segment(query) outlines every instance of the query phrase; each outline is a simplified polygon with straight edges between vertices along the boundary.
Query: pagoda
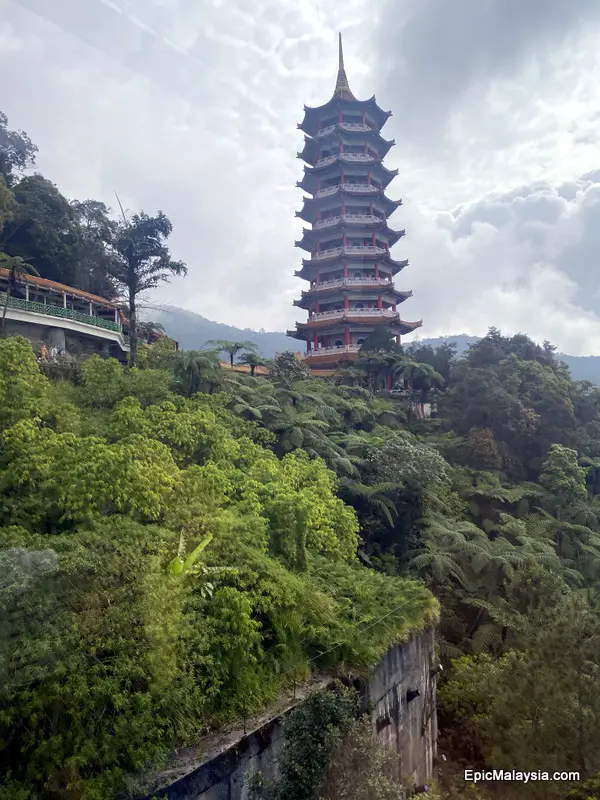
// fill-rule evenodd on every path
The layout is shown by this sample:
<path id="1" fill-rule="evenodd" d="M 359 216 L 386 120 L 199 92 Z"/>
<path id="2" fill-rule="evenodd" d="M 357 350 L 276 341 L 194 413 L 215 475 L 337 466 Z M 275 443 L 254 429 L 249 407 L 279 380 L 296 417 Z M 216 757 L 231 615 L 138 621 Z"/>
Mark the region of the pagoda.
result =
<path id="1" fill-rule="evenodd" d="M 400 337 L 420 327 L 423 321 L 407 322 L 401 319 L 397 306 L 413 295 L 411 291 L 397 290 L 394 285 L 394 276 L 408 265 L 408 260 L 393 260 L 389 249 L 405 235 L 405 230 L 391 230 L 387 219 L 403 202 L 387 198 L 385 191 L 398 172 L 383 166 L 383 159 L 395 143 L 382 138 L 381 130 L 391 114 L 378 107 L 374 96 L 366 101 L 357 100 L 351 92 L 344 68 L 341 33 L 339 39 L 339 68 L 333 96 L 326 104 L 315 108 L 304 106 L 305 117 L 297 127 L 305 133 L 304 148 L 297 156 L 306 162 L 303 179 L 296 185 L 307 193 L 302 210 L 295 214 L 311 225 L 295 244 L 309 254 L 295 274 L 310 284 L 293 305 L 308 311 L 308 321 L 296 323 L 296 329 L 286 334 L 306 342 L 305 362 L 313 369 L 328 370 L 355 359 L 367 336 L 377 328 L 383 328 L 400 344 Z"/>

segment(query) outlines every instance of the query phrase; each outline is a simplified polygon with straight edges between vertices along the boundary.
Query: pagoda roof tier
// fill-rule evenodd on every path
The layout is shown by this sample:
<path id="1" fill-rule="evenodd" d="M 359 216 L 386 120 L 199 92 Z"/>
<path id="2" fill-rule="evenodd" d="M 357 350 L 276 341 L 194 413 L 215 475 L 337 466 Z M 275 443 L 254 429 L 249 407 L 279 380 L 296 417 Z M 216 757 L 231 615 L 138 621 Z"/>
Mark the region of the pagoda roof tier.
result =
<path id="1" fill-rule="evenodd" d="M 323 262 L 319 261 L 303 261 L 303 267 L 299 270 L 295 271 L 294 276 L 306 280 L 314 280 L 318 271 Z M 409 260 L 396 261 L 388 257 L 380 258 L 377 263 L 388 268 L 394 276 L 409 264 Z M 331 262 L 327 262 L 327 266 L 331 266 Z M 343 268 L 340 261 L 340 270 Z M 352 264 L 353 258 L 351 257 L 350 263 Z"/>
<path id="2" fill-rule="evenodd" d="M 302 259 L 303 269 L 311 269 L 315 271 L 324 266 L 330 266 L 336 261 L 342 259 L 355 265 L 357 260 L 361 263 L 367 263 L 378 262 L 392 267 L 397 266 L 397 270 L 392 270 L 392 275 L 406 266 L 409 261 L 396 261 L 391 259 L 388 248 L 369 245 L 340 246 L 319 252 L 314 259 Z"/>
<path id="3" fill-rule="evenodd" d="M 408 322 L 401 319 L 398 312 L 391 309 L 343 309 L 339 310 L 314 313 L 307 322 L 296 322 L 296 331 L 287 331 L 287 335 L 294 338 L 307 340 L 316 332 L 327 332 L 332 326 L 349 325 L 361 327 L 365 326 L 372 328 L 384 326 L 394 333 L 406 334 L 422 326 L 422 321 Z"/>
<path id="4" fill-rule="evenodd" d="M 364 101 L 357 100 L 350 89 L 344 66 L 341 32 L 339 38 L 339 62 L 338 73 L 334 92 L 331 98 L 325 105 L 313 108 L 304 106 L 305 117 L 303 122 L 297 126 L 306 133 L 313 136 L 322 128 L 321 120 L 328 116 L 335 115 L 339 112 L 359 110 L 369 114 L 379 130 L 391 115 L 391 112 L 384 112 L 377 104 L 374 96 L 368 100 Z"/>
<path id="5" fill-rule="evenodd" d="M 395 140 L 385 140 L 380 133 L 367 124 L 357 123 L 345 123 L 341 122 L 327 127 L 318 133 L 316 138 L 304 136 L 305 144 L 303 150 L 297 153 L 297 157 L 305 161 L 312 166 L 316 165 L 320 149 L 328 143 L 333 143 L 339 140 L 342 133 L 358 134 L 356 138 L 370 140 L 377 150 L 381 158 L 385 157 L 389 151 L 395 144 Z"/>
<path id="6" fill-rule="evenodd" d="M 383 205 L 385 214 L 389 218 L 402 203 L 401 199 L 394 201 L 387 197 L 382 190 L 367 184 L 356 184 L 345 183 L 330 187 L 317 191 L 314 197 L 303 197 L 303 208 L 294 215 L 309 223 L 314 224 L 323 205 L 322 200 L 338 194 L 341 198 L 360 196 L 378 200 Z"/>
<path id="7" fill-rule="evenodd" d="M 413 296 L 412 290 L 401 290 L 395 289 L 392 281 L 381 278 L 354 278 L 348 277 L 316 284 L 313 288 L 302 292 L 301 299 L 292 301 L 294 306 L 311 311 L 316 300 L 325 300 L 329 297 L 339 295 L 341 289 L 350 289 L 354 293 L 370 292 L 377 291 L 383 294 L 392 296 L 398 304 Z"/>
<path id="8" fill-rule="evenodd" d="M 303 235 L 301 240 L 295 242 L 295 246 L 311 252 L 315 249 L 316 244 L 324 231 L 328 233 L 333 233 L 360 228 L 368 230 L 369 234 L 376 231 L 384 236 L 390 247 L 397 243 L 405 234 L 405 230 L 396 231 L 389 228 L 386 221 L 374 215 L 359 215 L 347 214 L 323 220 L 317 221 L 313 229 L 303 229 Z"/>
<path id="9" fill-rule="evenodd" d="M 365 153 L 344 153 L 325 158 L 318 162 L 315 168 L 305 166 L 302 180 L 296 183 L 296 186 L 311 194 L 315 194 L 320 191 L 317 187 L 319 182 L 325 179 L 340 175 L 343 168 L 347 164 L 360 166 L 373 177 L 381 181 L 383 188 L 387 187 L 392 180 L 398 175 L 398 169 L 389 170 L 375 157 Z M 349 185 L 362 185 L 357 183 Z M 365 173 L 364 179 L 368 178 Z M 327 189 L 336 187 L 326 187 Z M 346 187 L 350 184 L 346 183 Z"/>

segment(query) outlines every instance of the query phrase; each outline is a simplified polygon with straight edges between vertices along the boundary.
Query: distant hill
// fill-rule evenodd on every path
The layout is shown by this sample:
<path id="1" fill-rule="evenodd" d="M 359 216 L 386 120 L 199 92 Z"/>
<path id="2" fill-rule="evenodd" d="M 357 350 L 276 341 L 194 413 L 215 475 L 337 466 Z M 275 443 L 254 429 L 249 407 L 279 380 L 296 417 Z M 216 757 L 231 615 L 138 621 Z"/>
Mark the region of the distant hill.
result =
<path id="1" fill-rule="evenodd" d="M 163 307 L 162 310 L 146 311 L 143 316 L 163 325 L 167 333 L 181 344 L 182 349 L 199 349 L 205 345 L 207 341 L 219 339 L 237 341 L 244 340 L 253 341 L 266 358 L 273 358 L 277 352 L 299 350 L 301 343 L 291 339 L 282 332 L 269 332 L 262 330 L 242 329 L 216 322 L 190 311 L 175 307 Z M 574 380 L 586 380 L 600 385 L 600 356 L 575 356 L 564 354 L 557 354 L 569 367 Z M 415 341 L 435 347 L 452 343 L 456 344 L 458 355 L 464 353 L 470 345 L 477 341 L 477 337 L 464 334 L 450 336 L 418 339 L 411 337 L 407 342 Z"/>

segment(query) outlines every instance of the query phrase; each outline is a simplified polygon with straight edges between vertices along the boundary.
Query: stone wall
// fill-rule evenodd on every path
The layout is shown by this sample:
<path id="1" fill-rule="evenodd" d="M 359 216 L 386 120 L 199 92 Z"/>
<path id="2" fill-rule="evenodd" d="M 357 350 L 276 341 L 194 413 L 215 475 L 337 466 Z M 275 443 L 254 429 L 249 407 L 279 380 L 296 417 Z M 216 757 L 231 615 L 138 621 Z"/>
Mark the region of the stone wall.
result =
<path id="1" fill-rule="evenodd" d="M 389 651 L 361 687 L 364 710 L 370 714 L 375 731 L 383 744 L 396 750 L 399 756 L 399 777 L 412 778 L 417 785 L 427 783 L 433 775 L 437 733 L 436 720 L 434 662 L 434 632 L 430 629 Z M 302 702 L 300 695 L 296 701 L 246 734 L 230 735 L 224 742 L 219 752 L 208 752 L 206 760 L 190 765 L 189 771 L 164 788 L 146 796 L 143 800 L 160 797 L 172 800 L 247 800 L 249 779 L 252 774 L 260 771 L 268 778 L 277 778 L 278 759 L 283 743 L 283 720 L 291 710 Z M 315 689 L 327 684 L 315 683 Z"/>

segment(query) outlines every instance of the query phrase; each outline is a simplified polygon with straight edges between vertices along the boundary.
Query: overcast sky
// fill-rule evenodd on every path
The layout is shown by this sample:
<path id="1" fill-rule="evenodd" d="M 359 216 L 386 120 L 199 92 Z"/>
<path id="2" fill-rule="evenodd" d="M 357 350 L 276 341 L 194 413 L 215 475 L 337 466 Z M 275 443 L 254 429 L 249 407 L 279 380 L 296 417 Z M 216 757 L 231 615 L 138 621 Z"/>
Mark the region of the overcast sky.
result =
<path id="1" fill-rule="evenodd" d="M 411 265 L 398 276 L 398 288 L 412 288 L 415 296 L 402 306 L 403 318 L 424 321 L 421 337 L 458 333 L 483 334 L 490 325 L 554 342 L 562 352 L 600 354 L 600 0 L 327 0 L 0 0 L 0 108 L 9 116 L 9 126 L 26 130 L 39 147 L 38 168 L 70 198 L 98 198 L 113 206 L 115 190 L 129 210 L 164 211 L 173 222 L 172 251 L 189 265 L 189 276 L 161 289 L 152 302 L 173 303 L 229 324 L 274 330 L 289 328 L 304 312 L 291 306 L 302 285 L 294 276 L 303 252 L 293 247 L 303 224 L 293 216 L 303 197 L 295 185 L 303 170 L 295 152 L 301 148 L 303 105 L 320 105 L 331 97 L 337 66 L 336 30 L 343 31 L 347 74 L 354 94 L 363 99 L 375 94 L 381 107 L 394 111 L 383 132 L 397 141 L 385 164 L 400 171 L 387 193 L 405 200 L 390 222 L 408 233 L 392 251 L 397 259 L 408 257 Z"/>

